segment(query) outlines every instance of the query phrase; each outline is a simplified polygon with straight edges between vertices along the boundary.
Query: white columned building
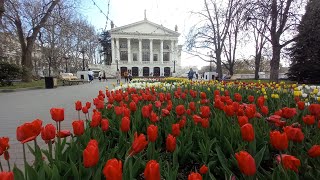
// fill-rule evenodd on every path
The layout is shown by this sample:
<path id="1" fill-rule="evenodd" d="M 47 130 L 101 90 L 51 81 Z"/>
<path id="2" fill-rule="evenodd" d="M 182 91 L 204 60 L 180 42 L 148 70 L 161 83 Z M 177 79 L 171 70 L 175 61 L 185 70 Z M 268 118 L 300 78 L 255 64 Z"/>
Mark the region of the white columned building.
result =
<path id="1" fill-rule="evenodd" d="M 110 66 L 108 66 L 108 73 L 115 73 L 118 67 L 123 76 L 123 72 L 127 71 L 131 72 L 134 77 L 140 76 L 149 77 L 156 77 L 171 76 L 175 69 L 176 70 L 181 69 L 181 45 L 178 46 L 178 39 L 180 35 L 177 31 L 177 26 L 174 31 L 167 28 L 149 21 L 145 18 L 144 20 L 123 26 L 111 29 L 110 32 L 111 36 L 112 56 L 112 62 Z"/>

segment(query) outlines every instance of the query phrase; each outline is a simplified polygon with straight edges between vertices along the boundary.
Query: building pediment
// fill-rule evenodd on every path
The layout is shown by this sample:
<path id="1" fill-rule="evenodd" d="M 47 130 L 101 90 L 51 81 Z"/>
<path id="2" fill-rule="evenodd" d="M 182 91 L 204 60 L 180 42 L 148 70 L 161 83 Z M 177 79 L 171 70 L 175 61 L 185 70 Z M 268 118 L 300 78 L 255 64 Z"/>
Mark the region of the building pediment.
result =
<path id="1" fill-rule="evenodd" d="M 111 34 L 124 34 L 143 35 L 147 35 L 166 36 L 179 37 L 180 34 L 177 32 L 169 29 L 163 26 L 149 21 L 145 19 L 145 20 L 134 23 L 119 27 L 115 28 L 114 28 L 110 30 Z"/>

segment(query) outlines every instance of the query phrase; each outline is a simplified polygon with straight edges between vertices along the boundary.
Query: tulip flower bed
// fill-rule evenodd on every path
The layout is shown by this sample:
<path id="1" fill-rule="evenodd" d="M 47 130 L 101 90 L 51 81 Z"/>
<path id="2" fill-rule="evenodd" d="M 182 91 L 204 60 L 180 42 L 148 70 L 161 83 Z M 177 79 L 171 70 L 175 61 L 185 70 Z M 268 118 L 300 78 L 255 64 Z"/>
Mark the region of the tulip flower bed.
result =
<path id="1" fill-rule="evenodd" d="M 204 179 L 320 179 L 320 133 L 319 128 L 320 106 L 315 99 L 309 99 L 308 107 L 300 95 L 294 93 L 296 85 L 281 84 L 197 82 L 182 82 L 174 85 L 158 84 L 149 84 L 139 89 L 131 87 L 120 87 L 113 91 L 99 91 L 97 97 L 93 99 L 93 105 L 89 102 L 84 104 L 79 101 L 75 102 L 75 109 L 80 114 L 72 123 L 73 131 L 61 130 L 61 123 L 64 123 L 64 110 L 59 108 L 52 108 L 50 112 L 53 120 L 51 124 L 43 125 L 41 120 L 23 124 L 17 128 L 17 138 L 22 144 L 23 150 L 29 149 L 34 156 L 35 161 L 32 165 L 26 161 L 23 171 L 14 166 L 13 171 L 0 173 L 0 179 L 8 178 L 36 180 L 37 179 L 97 179 L 118 180 L 140 179 L 155 180 L 166 179 L 170 180 L 181 179 L 197 180 Z M 4 158 L 9 162 L 9 139 L 4 137 L 0 139 L 0 155 L 4 154 Z M 43 140 L 48 144 L 48 149 L 40 149 L 37 142 Z"/>

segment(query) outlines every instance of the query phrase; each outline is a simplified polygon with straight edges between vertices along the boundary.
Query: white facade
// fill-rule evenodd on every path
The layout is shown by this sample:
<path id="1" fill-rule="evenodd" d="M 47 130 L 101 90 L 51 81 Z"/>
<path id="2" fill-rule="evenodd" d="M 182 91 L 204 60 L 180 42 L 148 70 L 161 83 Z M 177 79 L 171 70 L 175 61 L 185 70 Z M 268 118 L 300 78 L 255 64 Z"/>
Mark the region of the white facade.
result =
<path id="1" fill-rule="evenodd" d="M 112 40 L 111 44 L 112 48 L 112 61 L 111 66 L 107 68 L 107 74 L 115 73 L 118 67 L 122 74 L 125 71 L 131 71 L 133 76 L 150 76 L 154 77 L 163 76 L 170 76 L 181 69 L 181 50 L 182 46 L 178 44 L 178 38 L 180 34 L 176 31 L 171 30 L 162 26 L 149 21 L 145 18 L 144 20 L 124 26 L 110 29 L 110 32 Z"/>

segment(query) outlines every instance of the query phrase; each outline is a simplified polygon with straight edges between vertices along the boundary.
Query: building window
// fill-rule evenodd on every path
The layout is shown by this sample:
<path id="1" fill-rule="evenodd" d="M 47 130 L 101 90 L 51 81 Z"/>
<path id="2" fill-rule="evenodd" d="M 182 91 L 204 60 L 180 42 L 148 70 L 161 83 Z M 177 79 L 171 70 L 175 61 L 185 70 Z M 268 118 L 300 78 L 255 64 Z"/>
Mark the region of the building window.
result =
<path id="1" fill-rule="evenodd" d="M 163 55 L 163 61 L 169 61 L 169 52 L 164 52 Z"/>
<path id="2" fill-rule="evenodd" d="M 137 61 L 138 57 L 137 59 L 137 53 L 133 53 L 133 61 Z"/>
<path id="3" fill-rule="evenodd" d="M 163 49 L 165 49 L 169 50 L 169 45 L 162 45 L 164 46 Z"/>
<path id="4" fill-rule="evenodd" d="M 127 48 L 127 43 L 126 42 L 122 42 L 121 44 L 120 42 L 120 48 Z"/>
<path id="5" fill-rule="evenodd" d="M 149 50 L 150 46 L 150 44 L 148 43 L 142 43 L 142 49 L 144 49 Z"/>
<path id="6" fill-rule="evenodd" d="M 158 61 L 158 54 L 153 54 L 153 61 Z"/>
<path id="7" fill-rule="evenodd" d="M 120 51 L 120 60 L 126 60 L 127 62 L 128 58 L 128 52 L 126 51 Z"/>
<path id="8" fill-rule="evenodd" d="M 150 53 L 148 52 L 143 52 L 142 55 L 142 61 L 150 61 Z"/>

